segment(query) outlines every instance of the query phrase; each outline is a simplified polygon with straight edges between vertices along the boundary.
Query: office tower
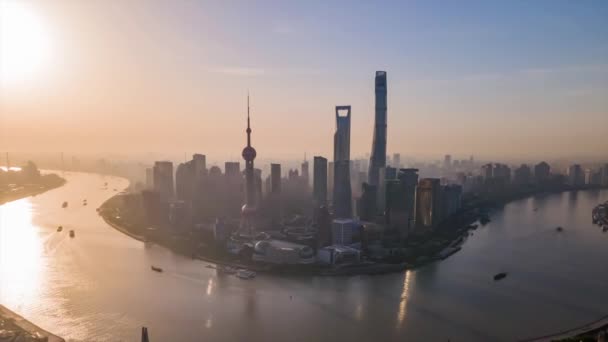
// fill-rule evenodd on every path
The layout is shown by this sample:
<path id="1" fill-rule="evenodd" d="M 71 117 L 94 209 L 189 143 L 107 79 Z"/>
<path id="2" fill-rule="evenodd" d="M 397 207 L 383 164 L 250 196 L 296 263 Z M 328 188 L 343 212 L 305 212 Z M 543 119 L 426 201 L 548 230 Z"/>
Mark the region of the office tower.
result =
<path id="1" fill-rule="evenodd" d="M 160 193 L 160 202 L 166 203 L 173 199 L 174 193 L 173 170 L 173 166 L 172 162 L 168 161 L 156 161 L 153 168 L 154 189 Z"/>
<path id="2" fill-rule="evenodd" d="M 406 213 L 407 223 L 407 232 L 403 232 L 402 237 L 404 237 L 412 231 L 415 227 L 415 218 L 416 191 L 418 183 L 418 169 L 412 168 L 404 168 L 399 171 L 398 175 L 398 179 L 401 183 L 402 188 L 405 194 L 404 199 L 404 205 Z"/>
<path id="3" fill-rule="evenodd" d="M 146 189 L 150 190 L 154 188 L 154 180 L 153 169 L 151 166 L 150 168 L 146 168 L 145 181 Z"/>
<path id="4" fill-rule="evenodd" d="M 443 164 L 444 170 L 450 170 L 452 165 L 452 162 L 451 155 L 447 154 L 444 158 L 444 166 Z"/>
<path id="5" fill-rule="evenodd" d="M 568 181 L 569 185 L 574 186 L 579 186 L 584 185 L 584 173 L 582 168 L 581 165 L 577 164 L 572 164 L 568 169 Z"/>
<path id="6" fill-rule="evenodd" d="M 281 192 L 281 165 L 279 164 L 271 164 L 271 184 L 270 189 L 271 193 L 276 194 L 280 194 Z"/>
<path id="7" fill-rule="evenodd" d="M 377 186 L 368 184 L 365 181 L 362 185 L 362 193 L 361 197 L 357 201 L 357 211 L 359 218 L 363 221 L 371 221 L 375 219 L 377 215 Z"/>
<path id="8" fill-rule="evenodd" d="M 535 164 L 534 171 L 534 176 L 535 180 L 537 183 L 541 183 L 548 180 L 550 175 L 550 165 L 543 161 L 536 165 Z"/>
<path id="9" fill-rule="evenodd" d="M 334 183 L 334 175 L 335 171 L 334 167 L 334 163 L 328 161 L 328 173 L 327 177 L 328 193 L 328 200 L 333 201 Z"/>
<path id="10" fill-rule="evenodd" d="M 493 166 L 491 163 L 487 163 L 489 164 L 486 164 L 481 167 L 482 171 L 481 171 L 484 181 L 486 181 L 493 178 Z"/>
<path id="11" fill-rule="evenodd" d="M 376 207 L 378 215 L 382 215 L 385 213 L 386 205 L 386 168 L 379 168 L 379 179 L 377 187 L 377 192 Z"/>
<path id="12" fill-rule="evenodd" d="M 352 217 L 352 194 L 350 180 L 350 130 L 351 106 L 336 106 L 336 130 L 334 136 L 334 186 L 333 197 L 334 215 L 338 218 L 348 218 Z M 340 116 L 340 111 L 347 111 L 345 116 Z"/>
<path id="13" fill-rule="evenodd" d="M 313 160 L 313 193 L 314 207 L 316 208 L 321 206 L 325 206 L 327 202 L 327 178 L 328 174 L 327 169 L 327 159 L 323 157 L 319 156 L 315 156 Z"/>
<path id="14" fill-rule="evenodd" d="M 414 228 L 415 220 L 416 190 L 418 182 L 418 169 L 400 169 L 397 180 L 390 180 L 386 182 L 386 219 L 389 229 L 398 232 L 401 238 L 406 238 Z"/>
<path id="15" fill-rule="evenodd" d="M 442 207 L 441 213 L 442 213 L 440 220 L 442 220 L 453 215 L 460 210 L 461 206 L 462 190 L 462 186 L 454 184 L 447 185 L 442 188 L 441 195 L 442 203 L 441 207 Z"/>
<path id="16" fill-rule="evenodd" d="M 515 169 L 514 174 L 514 183 L 516 184 L 523 185 L 530 184 L 531 182 L 532 174 L 531 169 L 528 165 L 524 164 L 522 164 L 519 168 Z"/>
<path id="17" fill-rule="evenodd" d="M 255 167 L 254 172 L 255 193 L 255 203 L 259 203 L 261 202 L 263 193 L 262 192 L 262 170 Z"/>
<path id="18" fill-rule="evenodd" d="M 603 186 L 608 186 L 608 164 L 604 164 L 606 165 L 603 165 L 600 171 L 600 185 Z"/>
<path id="19" fill-rule="evenodd" d="M 241 224 L 240 228 L 243 233 L 248 233 L 250 236 L 253 232 L 254 220 L 257 212 L 256 207 L 256 196 L 254 166 L 254 160 L 256 156 L 256 150 L 251 145 L 251 136 L 250 119 L 249 96 L 247 98 L 247 127 L 246 131 L 247 135 L 247 145 L 242 152 L 242 156 L 246 163 L 245 172 L 246 184 L 245 188 L 246 192 L 246 200 L 241 211 Z"/>
<path id="20" fill-rule="evenodd" d="M 307 190 L 310 184 L 309 181 L 309 164 L 307 160 L 304 160 L 302 164 L 301 165 L 301 173 L 302 181 L 305 185 L 305 187 Z"/>
<path id="21" fill-rule="evenodd" d="M 388 180 L 392 180 L 397 178 L 397 169 L 393 167 L 386 167 L 385 170 L 385 179 Z"/>
<path id="22" fill-rule="evenodd" d="M 193 196 L 194 182 L 195 176 L 193 163 L 188 162 L 186 163 L 181 163 L 177 166 L 175 178 L 176 188 L 176 198 L 181 201 L 191 201 Z"/>
<path id="23" fill-rule="evenodd" d="M 392 166 L 398 169 L 401 167 L 401 163 L 400 154 L 398 153 L 394 153 L 393 155 Z"/>
<path id="24" fill-rule="evenodd" d="M 226 178 L 231 179 L 240 179 L 241 177 L 240 163 L 238 162 L 225 162 L 225 174 Z"/>
<path id="25" fill-rule="evenodd" d="M 420 180 L 417 187 L 416 206 L 416 221 L 417 227 L 424 229 L 433 228 L 438 224 L 441 217 L 441 191 L 440 180 L 436 178 L 426 178 Z"/>
<path id="26" fill-rule="evenodd" d="M 194 154 L 192 158 L 193 167 L 194 171 L 194 175 L 196 184 L 199 184 L 203 176 L 205 176 L 207 172 L 206 163 L 206 156 L 202 154 Z"/>
<path id="27" fill-rule="evenodd" d="M 377 71 L 375 78 L 375 122 L 371 155 L 368 176 L 368 181 L 370 185 L 378 185 L 379 177 L 379 169 L 386 166 L 386 149 L 387 139 L 386 135 L 387 129 L 387 76 L 385 71 Z"/>

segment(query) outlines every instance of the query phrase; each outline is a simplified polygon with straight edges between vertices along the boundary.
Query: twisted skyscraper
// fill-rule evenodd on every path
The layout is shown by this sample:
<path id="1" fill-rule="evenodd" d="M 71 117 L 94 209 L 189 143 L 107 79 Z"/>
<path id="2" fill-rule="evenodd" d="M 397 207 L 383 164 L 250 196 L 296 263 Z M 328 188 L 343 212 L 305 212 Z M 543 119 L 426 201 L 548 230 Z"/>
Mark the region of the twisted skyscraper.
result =
<path id="1" fill-rule="evenodd" d="M 377 71 L 375 78 L 375 123 L 372 148 L 369 167 L 369 177 L 368 182 L 372 185 L 379 185 L 379 175 L 380 169 L 386 167 L 386 146 L 387 140 L 386 136 L 387 128 L 387 88 L 386 71 Z"/>

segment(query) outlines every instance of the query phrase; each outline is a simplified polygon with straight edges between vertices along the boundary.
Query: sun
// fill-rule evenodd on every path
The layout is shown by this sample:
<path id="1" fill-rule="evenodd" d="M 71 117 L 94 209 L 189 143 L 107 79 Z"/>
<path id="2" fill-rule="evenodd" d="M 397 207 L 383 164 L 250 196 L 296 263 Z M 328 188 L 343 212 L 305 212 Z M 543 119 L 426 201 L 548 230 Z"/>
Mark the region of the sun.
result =
<path id="1" fill-rule="evenodd" d="M 31 80 L 48 65 L 51 54 L 51 37 L 43 19 L 36 12 L 28 2 L 14 0 L 0 0 L 0 85 L 7 85 Z"/>

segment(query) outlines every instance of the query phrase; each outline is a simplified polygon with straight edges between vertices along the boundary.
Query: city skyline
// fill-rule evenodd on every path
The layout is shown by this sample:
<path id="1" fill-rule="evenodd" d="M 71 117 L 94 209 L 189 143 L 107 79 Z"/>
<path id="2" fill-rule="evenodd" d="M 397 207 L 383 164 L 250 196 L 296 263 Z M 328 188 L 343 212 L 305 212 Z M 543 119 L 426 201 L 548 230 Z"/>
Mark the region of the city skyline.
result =
<path id="1" fill-rule="evenodd" d="M 391 76 L 388 103 L 387 151 L 415 157 L 439 156 L 447 153 L 485 157 L 521 158 L 600 157 L 608 143 L 596 137 L 595 127 L 607 126 L 605 91 L 608 87 L 608 47 L 605 18 L 608 6 L 600 2 L 588 7 L 558 2 L 503 6 L 496 3 L 477 3 L 473 6 L 445 5 L 453 11 L 435 12 L 436 4 L 386 2 L 387 12 L 356 2 L 346 7 L 314 3 L 310 6 L 276 3 L 267 14 L 244 2 L 230 4 L 196 3 L 171 6 L 164 2 L 126 2 L 116 6 L 103 6 L 97 2 L 24 2 L 2 1 L 3 13 L 21 13 L 39 29 L 24 32 L 37 37 L 48 58 L 26 76 L 15 74 L 2 78 L 0 101 L 0 142 L 9 152 L 120 152 L 133 154 L 145 152 L 204 151 L 221 159 L 237 155 L 244 94 L 251 89 L 256 116 L 257 146 L 267 157 L 294 158 L 304 154 L 330 156 L 333 106 L 345 103 L 352 105 L 352 155 L 369 154 L 374 116 L 373 75 L 376 70 L 386 70 Z M 9 38 L 2 51 L 4 69 L 17 62 Z M 3 37 L 22 34 L 23 26 L 5 20 Z M 244 38 L 234 22 L 251 23 L 251 34 Z M 336 12 L 349 19 L 340 27 L 330 20 Z M 463 24 L 457 16 L 470 17 L 471 23 Z M 294 121 L 298 123 L 297 140 L 292 133 Z M 561 39 L 546 37 L 549 31 Z M 517 17 L 522 27 L 512 25 Z M 32 128 L 32 119 L 41 124 Z M 215 141 L 226 138 L 220 147 Z"/>

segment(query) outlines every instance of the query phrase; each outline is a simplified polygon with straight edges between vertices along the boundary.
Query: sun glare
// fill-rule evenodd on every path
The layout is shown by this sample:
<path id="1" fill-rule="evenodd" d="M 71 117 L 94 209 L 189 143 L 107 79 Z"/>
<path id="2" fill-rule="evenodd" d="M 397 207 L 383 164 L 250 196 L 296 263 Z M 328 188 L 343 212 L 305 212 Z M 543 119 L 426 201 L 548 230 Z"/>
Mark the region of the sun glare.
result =
<path id="1" fill-rule="evenodd" d="M 47 65 L 50 58 L 51 43 L 49 31 L 43 20 L 29 3 L 10 0 L 0 0 L 0 85 L 19 83 L 30 80 Z"/>

